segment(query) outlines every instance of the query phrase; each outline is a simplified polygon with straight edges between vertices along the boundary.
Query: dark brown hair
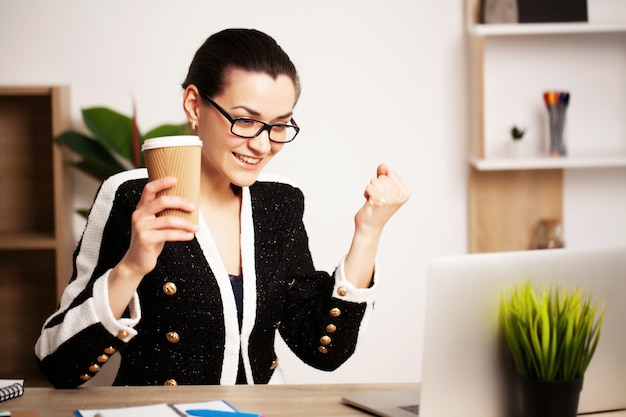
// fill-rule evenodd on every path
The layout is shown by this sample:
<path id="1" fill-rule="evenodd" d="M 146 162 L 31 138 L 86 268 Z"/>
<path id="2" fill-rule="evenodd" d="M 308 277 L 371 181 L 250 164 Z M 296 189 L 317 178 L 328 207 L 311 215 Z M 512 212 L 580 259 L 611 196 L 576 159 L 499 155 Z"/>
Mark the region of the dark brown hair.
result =
<path id="1" fill-rule="evenodd" d="M 290 58 L 271 36 L 254 29 L 226 29 L 210 36 L 197 51 L 192 61 L 186 79 L 182 85 L 183 89 L 193 83 L 202 93 L 212 97 L 222 92 L 225 86 L 225 78 L 227 71 L 233 68 L 237 68 L 252 72 L 265 73 L 275 78 L 281 75 L 288 75 L 292 80 L 296 90 L 296 101 L 300 93 L 300 87 L 299 78 L 295 67 Z"/>

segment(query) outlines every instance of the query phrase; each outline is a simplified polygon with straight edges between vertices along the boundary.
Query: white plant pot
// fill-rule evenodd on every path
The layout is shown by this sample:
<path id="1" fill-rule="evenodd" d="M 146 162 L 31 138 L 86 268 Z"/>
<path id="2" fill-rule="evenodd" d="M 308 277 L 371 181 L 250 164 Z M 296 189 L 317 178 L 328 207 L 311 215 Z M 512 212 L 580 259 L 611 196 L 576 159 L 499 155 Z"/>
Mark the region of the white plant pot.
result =
<path id="1" fill-rule="evenodd" d="M 511 140 L 507 143 L 507 147 L 506 151 L 508 157 L 513 158 L 522 158 L 527 156 L 527 152 L 525 140 L 521 139 L 522 140 Z"/>

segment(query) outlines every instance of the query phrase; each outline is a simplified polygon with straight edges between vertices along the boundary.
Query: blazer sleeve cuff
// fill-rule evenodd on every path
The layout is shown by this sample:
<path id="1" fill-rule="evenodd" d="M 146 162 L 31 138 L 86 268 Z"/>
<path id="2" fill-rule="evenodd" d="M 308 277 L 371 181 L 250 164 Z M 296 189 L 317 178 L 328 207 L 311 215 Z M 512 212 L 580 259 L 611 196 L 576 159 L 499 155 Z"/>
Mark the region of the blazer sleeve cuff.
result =
<path id="1" fill-rule="evenodd" d="M 99 279 L 95 281 L 93 289 L 93 295 L 94 307 L 101 322 L 107 331 L 127 344 L 137 333 L 134 327 L 137 325 L 141 318 L 141 311 L 138 294 L 135 292 L 129 304 L 130 317 L 123 317 L 119 320 L 115 318 L 110 308 L 108 292 L 108 280 L 111 270 L 109 270 Z"/>
<path id="2" fill-rule="evenodd" d="M 347 278 L 344 267 L 345 257 L 344 257 L 339 264 L 335 272 L 335 284 L 333 290 L 333 297 L 340 299 L 344 301 L 359 303 L 370 303 L 374 301 L 377 291 L 378 271 L 379 267 L 375 261 L 374 271 L 372 279 L 372 285 L 368 288 L 358 288 L 351 283 Z"/>

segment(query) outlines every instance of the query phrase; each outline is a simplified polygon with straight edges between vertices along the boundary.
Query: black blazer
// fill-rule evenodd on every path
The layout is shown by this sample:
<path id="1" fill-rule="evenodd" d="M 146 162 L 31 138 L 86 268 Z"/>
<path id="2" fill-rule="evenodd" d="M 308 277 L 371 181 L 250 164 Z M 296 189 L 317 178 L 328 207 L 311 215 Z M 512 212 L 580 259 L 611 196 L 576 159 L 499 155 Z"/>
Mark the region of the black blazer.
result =
<path id="1" fill-rule="evenodd" d="M 38 365 L 54 386 L 61 388 L 76 387 L 95 375 L 113 353 L 119 351 L 122 359 L 114 385 L 201 384 L 234 384 L 240 366 L 249 383 L 268 383 L 278 363 L 273 347 L 277 330 L 294 353 L 306 363 L 321 370 L 334 370 L 346 361 L 354 352 L 360 332 L 373 305 L 374 289 L 356 289 L 343 277 L 342 264 L 332 275 L 315 270 L 308 246 L 308 239 L 303 223 L 304 197 L 298 188 L 283 182 L 258 180 L 253 186 L 242 188 L 242 260 L 244 280 L 244 319 L 239 329 L 232 290 L 207 227 L 201 222 L 201 230 L 192 241 L 167 243 L 153 271 L 144 278 L 124 317 L 119 321 L 114 319 L 108 306 L 106 283 L 110 269 L 118 263 L 128 248 L 130 236 L 130 220 L 147 179 L 145 168 L 116 175 L 103 183 L 97 195 L 81 240 L 74 254 L 74 273 L 57 310 L 45 323 L 35 349 Z"/>

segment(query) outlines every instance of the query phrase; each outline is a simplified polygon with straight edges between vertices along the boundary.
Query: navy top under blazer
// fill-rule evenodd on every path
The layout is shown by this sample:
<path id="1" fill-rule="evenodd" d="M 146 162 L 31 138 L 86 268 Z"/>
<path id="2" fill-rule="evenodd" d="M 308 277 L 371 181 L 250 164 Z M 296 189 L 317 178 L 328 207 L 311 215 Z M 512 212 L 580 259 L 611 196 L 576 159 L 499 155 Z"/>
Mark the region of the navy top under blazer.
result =
<path id="1" fill-rule="evenodd" d="M 78 387 L 97 373 L 113 353 L 120 351 L 121 361 L 114 385 L 235 384 L 241 356 L 247 383 L 280 382 L 274 345 L 277 330 L 295 355 L 308 364 L 321 370 L 335 370 L 352 355 L 372 310 L 376 284 L 368 289 L 357 289 L 345 278 L 342 261 L 332 275 L 315 270 L 308 245 L 308 238 L 303 224 L 304 198 L 298 187 L 276 178 L 261 178 L 252 186 L 242 188 L 241 237 L 243 284 L 243 317 L 240 329 L 231 283 L 206 224 L 200 215 L 200 230 L 190 242 L 167 242 L 154 270 L 144 277 L 123 317 L 118 320 L 112 314 L 108 301 L 107 282 L 110 271 L 120 260 L 129 246 L 131 231 L 130 219 L 147 181 L 147 170 L 137 169 L 117 174 L 104 182 L 99 189 L 82 236 L 75 252 L 73 276 L 62 296 L 58 310 L 45 322 L 35 348 L 36 358 L 41 370 L 57 388 Z"/>

